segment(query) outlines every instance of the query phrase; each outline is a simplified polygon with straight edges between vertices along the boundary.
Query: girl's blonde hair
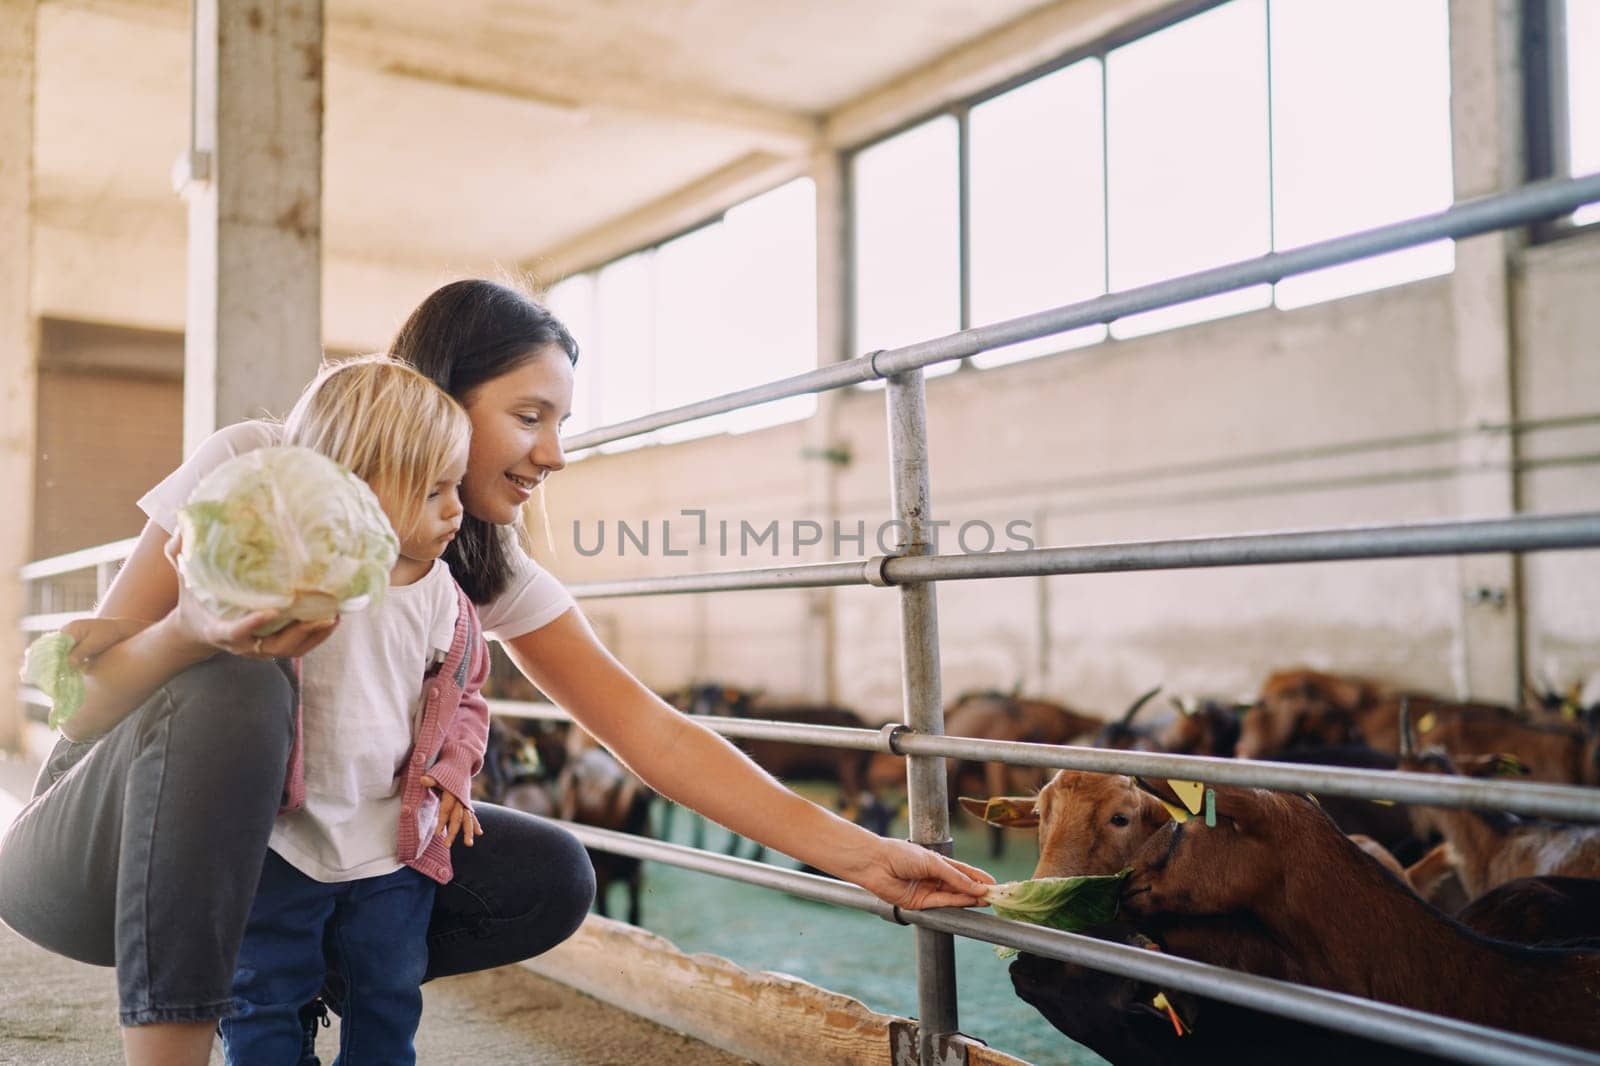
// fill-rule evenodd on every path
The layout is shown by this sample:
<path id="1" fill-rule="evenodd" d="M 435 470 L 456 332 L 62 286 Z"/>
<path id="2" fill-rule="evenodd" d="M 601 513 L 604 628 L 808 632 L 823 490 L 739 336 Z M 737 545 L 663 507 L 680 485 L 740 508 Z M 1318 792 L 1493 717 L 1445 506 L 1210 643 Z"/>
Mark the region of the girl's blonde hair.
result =
<path id="1" fill-rule="evenodd" d="M 470 420 L 460 405 L 418 371 L 385 355 L 373 355 L 325 365 L 297 401 L 284 422 L 284 444 L 308 447 L 338 462 L 366 481 L 382 501 L 399 537 L 406 537 L 419 521 L 429 492 L 444 476 L 452 460 L 470 439 Z"/>

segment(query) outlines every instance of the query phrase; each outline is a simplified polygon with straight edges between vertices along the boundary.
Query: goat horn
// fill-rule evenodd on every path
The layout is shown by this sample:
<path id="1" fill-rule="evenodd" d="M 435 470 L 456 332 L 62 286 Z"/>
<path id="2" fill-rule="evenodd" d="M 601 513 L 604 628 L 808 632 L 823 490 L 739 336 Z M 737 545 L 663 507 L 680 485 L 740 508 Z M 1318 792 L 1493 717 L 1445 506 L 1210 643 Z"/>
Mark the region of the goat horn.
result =
<path id="1" fill-rule="evenodd" d="M 1130 724 L 1135 715 L 1143 706 L 1161 692 L 1163 686 L 1157 685 L 1138 697 L 1124 713 L 1120 721 L 1124 725 Z"/>
<path id="2" fill-rule="evenodd" d="M 1399 718 L 1399 753 L 1402 758 L 1411 758 L 1414 753 L 1414 740 L 1412 729 L 1410 696 L 1403 696 L 1400 703 Z"/>

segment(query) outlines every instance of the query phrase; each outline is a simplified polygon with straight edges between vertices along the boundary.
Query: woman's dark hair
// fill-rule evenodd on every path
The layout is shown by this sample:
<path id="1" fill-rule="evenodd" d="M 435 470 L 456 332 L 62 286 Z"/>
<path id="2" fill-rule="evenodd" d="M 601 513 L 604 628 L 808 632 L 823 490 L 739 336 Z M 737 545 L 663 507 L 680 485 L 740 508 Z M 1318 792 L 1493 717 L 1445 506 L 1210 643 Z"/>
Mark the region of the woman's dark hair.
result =
<path id="1" fill-rule="evenodd" d="M 487 280 L 471 279 L 446 284 L 429 295 L 408 318 L 391 344 L 391 354 L 424 374 L 464 405 L 479 386 L 521 366 L 551 344 L 558 346 L 575 365 L 579 348 L 570 333 L 547 309 L 520 291 Z M 468 514 L 444 557 L 458 583 L 476 604 L 491 601 L 504 590 L 512 571 L 505 530 Z"/>

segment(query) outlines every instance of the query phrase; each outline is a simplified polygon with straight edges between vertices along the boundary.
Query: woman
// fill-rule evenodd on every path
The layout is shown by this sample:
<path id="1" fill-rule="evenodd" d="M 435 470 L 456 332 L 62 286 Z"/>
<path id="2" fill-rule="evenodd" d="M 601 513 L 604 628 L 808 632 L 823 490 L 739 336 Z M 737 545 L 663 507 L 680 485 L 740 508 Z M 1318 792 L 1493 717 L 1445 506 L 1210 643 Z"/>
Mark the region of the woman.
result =
<path id="1" fill-rule="evenodd" d="M 26 937 L 73 958 L 117 967 L 125 1048 L 129 1063 L 205 1063 L 217 1019 L 229 1012 L 233 966 L 283 784 L 295 699 L 288 661 L 316 649 L 334 623 L 296 623 L 264 639 L 248 636 L 270 613 L 223 622 L 188 596 L 169 559 L 174 510 L 202 475 L 235 453 L 275 442 L 275 427 L 244 422 L 215 433 L 186 464 L 139 502 L 151 520 L 92 620 L 75 624 L 75 657 L 89 664 L 84 704 L 42 772 L 36 795 L 0 846 L 0 918 Z M 558 432 L 570 409 L 577 345 L 551 314 L 519 293 L 486 281 L 462 281 L 433 292 L 403 326 L 391 349 L 463 403 L 473 424 L 468 467 L 460 492 L 468 517 L 446 557 L 456 579 L 479 606 L 483 624 L 527 677 L 662 794 L 739 832 L 907 908 L 973 905 L 992 877 L 908 843 L 878 837 L 789 792 L 718 736 L 659 700 L 606 652 L 561 585 L 531 562 L 507 533 L 540 482 L 565 466 Z M 538 954 L 571 935 L 591 903 L 594 881 L 582 848 L 569 833 L 521 813 L 480 804 L 483 835 L 472 848 L 454 849 L 455 879 L 440 889 L 429 929 L 429 977 L 484 969 Z"/>

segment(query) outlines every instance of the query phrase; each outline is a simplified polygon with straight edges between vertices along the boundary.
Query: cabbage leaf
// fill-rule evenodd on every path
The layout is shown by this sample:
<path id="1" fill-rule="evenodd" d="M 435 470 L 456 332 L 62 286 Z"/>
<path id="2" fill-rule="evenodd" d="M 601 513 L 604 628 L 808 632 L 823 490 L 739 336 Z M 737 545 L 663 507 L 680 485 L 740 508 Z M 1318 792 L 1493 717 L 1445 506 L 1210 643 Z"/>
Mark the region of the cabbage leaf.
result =
<path id="1" fill-rule="evenodd" d="M 50 728 L 58 728 L 78 711 L 84 701 L 85 689 L 83 674 L 68 661 L 70 653 L 75 644 L 74 638 L 62 632 L 53 632 L 37 638 L 27 649 L 21 676 L 23 682 L 39 689 L 53 701 L 47 720 Z"/>
<path id="2" fill-rule="evenodd" d="M 1116 917 L 1122 885 L 1131 872 L 1128 868 L 1116 874 L 1041 878 L 996 884 L 988 887 L 984 902 L 992 908 L 997 916 L 1070 932 L 1076 932 L 1110 922 Z M 996 945 L 996 955 L 1003 958 L 1016 954 L 1016 950 Z"/>

